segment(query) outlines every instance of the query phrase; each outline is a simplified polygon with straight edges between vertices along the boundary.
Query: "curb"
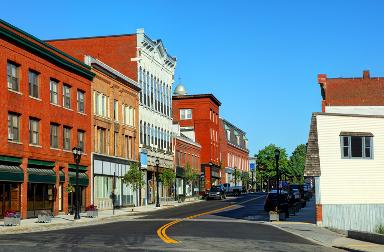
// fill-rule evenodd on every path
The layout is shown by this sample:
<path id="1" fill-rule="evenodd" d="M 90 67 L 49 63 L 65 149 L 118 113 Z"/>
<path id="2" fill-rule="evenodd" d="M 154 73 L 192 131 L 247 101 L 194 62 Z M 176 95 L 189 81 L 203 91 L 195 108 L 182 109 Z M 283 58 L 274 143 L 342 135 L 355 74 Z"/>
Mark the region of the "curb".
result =
<path id="1" fill-rule="evenodd" d="M 272 226 L 281 230 L 289 233 L 295 235 L 312 242 L 318 245 L 319 245 L 323 246 L 332 248 L 332 245 L 326 244 L 319 241 L 305 236 L 297 233 L 293 231 L 285 229 L 286 228 L 281 227 L 278 225 L 270 223 L 264 223 L 264 225 L 268 225 Z M 305 223 L 308 224 L 309 226 L 309 223 Z M 298 224 L 300 224 L 299 222 Z"/>
<path id="2" fill-rule="evenodd" d="M 140 212 L 128 212 L 123 214 L 112 216 L 107 216 L 90 219 L 83 217 L 89 221 L 80 222 L 76 222 L 72 220 L 68 220 L 68 222 L 60 223 L 54 223 L 38 224 L 41 226 L 21 226 L 17 226 L 0 228 L 0 235 L 5 235 L 16 234 L 42 232 L 60 230 L 73 228 L 90 226 L 107 224 L 122 221 L 128 217 L 134 218 L 138 216 L 144 216 L 150 213 L 163 210 L 180 207 L 197 203 L 204 201 L 202 200 L 195 200 L 197 201 L 186 202 L 176 205 L 168 206 L 164 206 L 164 204 L 162 208 L 153 208 L 146 211 Z"/>
<path id="3" fill-rule="evenodd" d="M 347 233 L 347 237 L 350 238 L 363 241 L 370 242 L 378 244 L 384 244 L 384 235 L 380 234 L 365 232 L 352 230 L 348 230 Z"/>

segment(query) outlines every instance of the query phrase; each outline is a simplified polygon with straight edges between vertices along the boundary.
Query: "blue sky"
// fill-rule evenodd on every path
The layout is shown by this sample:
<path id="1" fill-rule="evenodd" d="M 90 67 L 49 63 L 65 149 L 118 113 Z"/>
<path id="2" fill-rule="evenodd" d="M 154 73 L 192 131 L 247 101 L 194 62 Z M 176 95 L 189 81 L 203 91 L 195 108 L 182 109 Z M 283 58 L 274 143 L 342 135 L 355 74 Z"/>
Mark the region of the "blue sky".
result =
<path id="1" fill-rule="evenodd" d="M 153 39 L 161 38 L 170 54 L 178 58 L 176 74 L 176 83 L 181 78 L 189 93 L 213 93 L 223 104 L 219 111 L 222 116 L 247 132 L 250 143 L 250 150 L 252 155 L 268 144 L 273 143 L 286 148 L 289 153 L 298 145 L 307 141 L 311 112 L 321 111 L 321 98 L 317 78 L 317 73 L 325 73 L 332 77 L 340 77 L 361 76 L 364 69 L 369 69 L 372 76 L 384 76 L 384 22 L 382 17 L 384 1 L 355 1 L 351 0 L 315 1 L 254 1 L 250 0 L 206 1 L 199 0 L 187 1 L 96 1 L 68 1 L 18 1 L 16 10 L 13 1 L 2 2 L 2 10 L 15 10 L 1 12 L 1 18 L 22 29 L 42 39 L 134 33 L 137 28 L 145 28 L 145 32 Z"/>

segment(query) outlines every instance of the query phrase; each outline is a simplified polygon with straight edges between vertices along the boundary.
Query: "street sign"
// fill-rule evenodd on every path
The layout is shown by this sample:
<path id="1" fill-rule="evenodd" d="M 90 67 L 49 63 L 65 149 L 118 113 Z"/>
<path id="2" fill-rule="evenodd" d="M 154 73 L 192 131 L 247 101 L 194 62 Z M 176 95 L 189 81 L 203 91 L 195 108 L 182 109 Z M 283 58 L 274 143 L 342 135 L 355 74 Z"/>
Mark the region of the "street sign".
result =
<path id="1" fill-rule="evenodd" d="M 147 168 L 148 158 L 147 153 L 141 152 L 140 154 L 140 158 L 141 168 Z"/>

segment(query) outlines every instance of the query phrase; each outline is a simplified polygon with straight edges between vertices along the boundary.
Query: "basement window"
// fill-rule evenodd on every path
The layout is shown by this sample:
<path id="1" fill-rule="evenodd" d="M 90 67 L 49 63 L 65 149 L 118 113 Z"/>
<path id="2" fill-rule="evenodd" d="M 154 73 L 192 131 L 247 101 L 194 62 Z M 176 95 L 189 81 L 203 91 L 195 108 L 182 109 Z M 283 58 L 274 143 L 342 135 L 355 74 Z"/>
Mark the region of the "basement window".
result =
<path id="1" fill-rule="evenodd" d="M 353 158 L 362 159 L 373 159 L 373 150 L 372 152 L 373 144 L 373 136 L 371 133 L 367 133 L 349 132 L 347 133 L 343 132 L 340 134 L 341 146 L 341 154 L 342 158 L 347 159 L 355 159 Z"/>

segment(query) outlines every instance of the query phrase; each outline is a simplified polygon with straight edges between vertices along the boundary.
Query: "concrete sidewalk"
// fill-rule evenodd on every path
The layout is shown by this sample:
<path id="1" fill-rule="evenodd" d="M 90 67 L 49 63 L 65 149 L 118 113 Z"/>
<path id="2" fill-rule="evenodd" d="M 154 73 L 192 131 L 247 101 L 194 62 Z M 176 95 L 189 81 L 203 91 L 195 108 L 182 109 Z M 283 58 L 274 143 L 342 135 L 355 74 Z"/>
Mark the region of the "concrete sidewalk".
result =
<path id="1" fill-rule="evenodd" d="M 313 196 L 312 199 L 307 202 L 307 206 L 299 211 L 295 216 L 290 216 L 287 221 L 275 222 L 269 223 L 272 225 L 283 230 L 305 238 L 323 246 L 337 248 L 349 251 L 368 251 L 375 252 L 384 251 L 384 245 L 376 244 L 348 238 L 344 234 L 337 233 L 325 228 L 319 227 L 315 224 L 315 200 Z"/>
<path id="2" fill-rule="evenodd" d="M 102 210 L 98 211 L 98 218 L 87 218 L 85 213 L 80 213 L 81 219 L 74 221 L 74 215 L 60 215 L 52 217 L 51 223 L 38 223 L 36 218 L 27 219 L 21 220 L 21 224 L 18 226 L 4 226 L 4 221 L 0 219 L 0 234 L 10 234 L 21 233 L 38 232 L 85 226 L 102 224 L 116 222 L 136 218 L 139 216 L 152 212 L 170 208 L 182 206 L 199 202 L 203 200 L 194 200 L 180 203 L 176 201 L 161 202 L 161 207 L 158 208 L 154 205 L 116 209 L 113 216 L 113 210 Z"/>

